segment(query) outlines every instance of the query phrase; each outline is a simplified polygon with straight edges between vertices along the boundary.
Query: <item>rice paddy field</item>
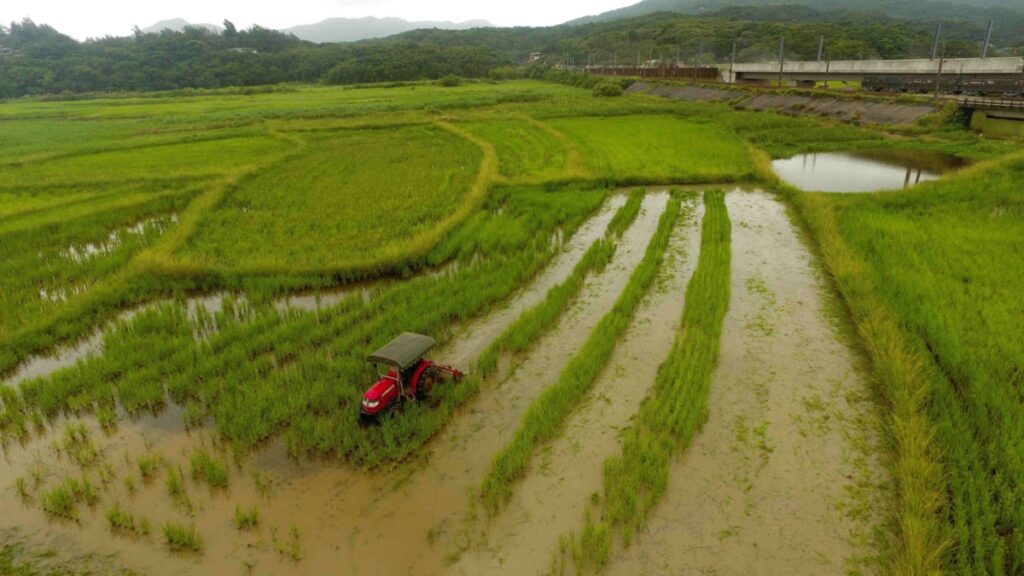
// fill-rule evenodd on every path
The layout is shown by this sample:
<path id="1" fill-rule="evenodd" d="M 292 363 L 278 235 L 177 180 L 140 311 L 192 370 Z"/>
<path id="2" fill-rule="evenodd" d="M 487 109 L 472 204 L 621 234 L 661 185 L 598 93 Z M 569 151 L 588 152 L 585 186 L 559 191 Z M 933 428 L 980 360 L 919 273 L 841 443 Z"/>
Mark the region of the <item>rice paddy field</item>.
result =
<path id="1" fill-rule="evenodd" d="M 0 574 L 25 574 L 1004 574 L 1024 574 L 1024 340 L 1019 333 L 1024 311 L 1024 161 L 1019 142 L 987 140 L 937 116 L 912 127 L 864 126 L 633 95 L 601 99 L 588 90 L 538 81 L 359 87 L 300 87 L 254 95 L 209 93 L 46 102 L 27 99 L 0 103 Z M 429 358 L 462 370 L 371 420 L 359 415 L 364 393 L 379 376 L 366 357 L 404 331 L 429 335 L 437 342 Z M 867 193 L 826 193 L 777 176 L 771 162 L 823 152 L 858 154 L 858 170 L 906 170 L 903 186 Z"/>

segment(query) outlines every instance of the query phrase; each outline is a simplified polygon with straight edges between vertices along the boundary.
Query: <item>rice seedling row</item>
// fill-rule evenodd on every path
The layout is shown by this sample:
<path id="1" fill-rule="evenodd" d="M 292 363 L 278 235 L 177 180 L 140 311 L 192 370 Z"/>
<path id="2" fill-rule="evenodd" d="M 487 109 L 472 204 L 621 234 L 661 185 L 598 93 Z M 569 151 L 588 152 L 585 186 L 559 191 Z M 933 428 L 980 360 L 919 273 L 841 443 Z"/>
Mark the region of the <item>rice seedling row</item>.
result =
<path id="1" fill-rule="evenodd" d="M 613 352 L 616 342 L 627 327 L 637 307 L 653 282 L 662 263 L 669 236 L 680 212 L 680 199 L 672 198 L 661 218 L 643 259 L 634 271 L 611 311 L 598 324 L 587 340 L 562 372 L 556 382 L 531 404 L 511 442 L 494 456 L 492 466 L 482 483 L 480 493 L 486 509 L 492 514 L 497 512 L 510 496 L 513 482 L 524 473 L 537 447 L 559 433 L 564 418 L 587 391 Z"/>

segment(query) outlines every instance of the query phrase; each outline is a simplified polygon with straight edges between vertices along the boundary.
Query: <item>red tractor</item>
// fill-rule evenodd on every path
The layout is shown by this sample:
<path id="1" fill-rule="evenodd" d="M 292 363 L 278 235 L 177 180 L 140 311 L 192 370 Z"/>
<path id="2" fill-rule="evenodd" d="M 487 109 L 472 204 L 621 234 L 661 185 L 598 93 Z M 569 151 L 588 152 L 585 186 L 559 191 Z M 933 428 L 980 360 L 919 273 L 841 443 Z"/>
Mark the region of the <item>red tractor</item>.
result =
<path id="1" fill-rule="evenodd" d="M 361 405 L 361 416 L 365 419 L 374 419 L 389 408 L 397 405 L 400 400 L 411 400 L 425 395 L 434 383 L 447 377 L 457 381 L 462 378 L 462 372 L 452 367 L 439 365 L 423 357 L 436 343 L 431 337 L 413 333 L 403 333 L 383 347 L 368 356 L 368 361 L 378 366 L 379 379 L 365 393 Z"/>

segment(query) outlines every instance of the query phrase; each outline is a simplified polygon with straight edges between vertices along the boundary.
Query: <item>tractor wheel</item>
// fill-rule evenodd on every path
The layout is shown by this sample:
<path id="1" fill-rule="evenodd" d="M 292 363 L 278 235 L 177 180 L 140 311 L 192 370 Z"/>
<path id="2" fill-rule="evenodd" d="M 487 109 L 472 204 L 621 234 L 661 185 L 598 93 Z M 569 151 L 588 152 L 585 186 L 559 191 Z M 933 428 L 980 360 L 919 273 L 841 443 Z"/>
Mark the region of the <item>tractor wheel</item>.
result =
<path id="1" fill-rule="evenodd" d="M 432 388 L 438 377 L 438 368 L 431 366 L 424 370 L 417 385 L 416 394 L 417 398 L 422 399 L 428 396 Z"/>

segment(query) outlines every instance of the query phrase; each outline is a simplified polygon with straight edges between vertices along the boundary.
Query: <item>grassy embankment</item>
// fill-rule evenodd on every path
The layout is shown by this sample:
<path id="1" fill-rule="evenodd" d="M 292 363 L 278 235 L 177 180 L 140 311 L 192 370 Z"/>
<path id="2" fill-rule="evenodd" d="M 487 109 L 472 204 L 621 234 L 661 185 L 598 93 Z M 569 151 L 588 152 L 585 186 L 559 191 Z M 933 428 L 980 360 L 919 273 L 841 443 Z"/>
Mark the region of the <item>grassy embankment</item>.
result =
<path id="1" fill-rule="evenodd" d="M 611 356 L 619 338 L 627 328 L 640 302 L 654 281 L 663 260 L 666 246 L 681 209 L 679 197 L 672 197 L 648 246 L 643 259 L 634 271 L 613 307 L 598 323 L 591 334 L 561 373 L 557 381 L 546 389 L 529 407 L 513 439 L 494 456 L 492 465 L 481 486 L 481 497 L 489 513 L 496 513 L 510 497 L 514 481 L 523 475 L 538 445 L 554 438 L 560 431 L 565 419 L 587 392 Z"/>
<path id="2" fill-rule="evenodd" d="M 898 502 L 897 540 L 890 569 L 897 573 L 1012 574 L 1024 570 L 1024 452 L 1020 394 L 1024 341 L 1019 336 L 1019 320 L 1024 314 L 1019 295 L 1024 287 L 1024 226 L 1024 198 L 1018 185 L 1024 175 L 1024 158 L 1019 155 L 983 163 L 956 175 L 903 192 L 850 196 L 793 193 L 793 200 L 812 231 L 875 366 L 887 412 L 896 461 L 892 467 Z"/>

